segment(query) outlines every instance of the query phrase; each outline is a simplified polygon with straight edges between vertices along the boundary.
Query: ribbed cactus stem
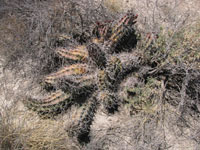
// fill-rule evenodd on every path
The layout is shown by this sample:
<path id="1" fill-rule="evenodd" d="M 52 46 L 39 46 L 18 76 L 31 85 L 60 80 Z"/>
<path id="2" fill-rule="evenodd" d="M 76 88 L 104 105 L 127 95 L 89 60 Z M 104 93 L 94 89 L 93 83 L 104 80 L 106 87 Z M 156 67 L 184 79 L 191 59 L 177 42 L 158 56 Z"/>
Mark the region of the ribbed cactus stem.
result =
<path id="1" fill-rule="evenodd" d="M 110 23 L 97 23 L 96 27 L 94 28 L 93 33 L 99 40 L 99 42 L 104 42 L 105 40 L 109 40 L 108 39 L 111 35 L 112 32 L 111 25 Z"/>
<path id="2" fill-rule="evenodd" d="M 56 53 L 60 56 L 66 59 L 72 60 L 76 61 L 87 62 L 88 58 L 88 54 L 87 50 L 85 46 L 79 46 L 74 49 L 58 48 L 56 49 Z"/>
<path id="3" fill-rule="evenodd" d="M 111 92 L 107 90 L 105 90 L 100 92 L 99 93 L 97 99 L 98 97 L 98 99 L 101 103 L 106 111 L 106 113 L 113 113 L 116 109 L 119 103 L 119 101 L 114 93 Z"/>
<path id="4" fill-rule="evenodd" d="M 26 100 L 24 100 L 24 103 L 28 108 L 38 112 L 40 115 L 44 114 L 47 115 L 43 117 L 47 117 L 53 114 L 59 113 L 60 111 L 66 107 L 71 103 L 71 98 L 72 100 L 71 94 L 67 93 L 62 92 L 64 91 L 59 90 L 55 92 L 53 92 L 49 95 L 48 96 L 41 99 L 35 99 L 29 98 Z"/>
<path id="5" fill-rule="evenodd" d="M 124 43 L 125 45 L 127 41 L 129 46 L 129 42 L 130 36 L 134 36 L 136 39 L 135 31 L 133 27 L 133 26 L 136 22 L 135 20 L 137 17 L 138 16 L 131 13 L 129 13 L 126 15 L 116 24 L 114 26 L 112 29 L 112 33 L 109 39 L 106 44 L 110 47 L 108 53 L 112 53 L 116 51 L 119 51 L 119 46 L 121 49 Z M 134 42 L 136 41 L 131 41 Z"/>
<path id="6" fill-rule="evenodd" d="M 84 135 L 89 133 L 90 129 L 90 127 L 94 118 L 95 114 L 96 111 L 98 106 L 98 102 L 96 98 L 96 96 L 92 96 L 89 100 L 88 103 L 87 103 L 83 106 L 81 114 L 76 117 L 74 121 L 71 125 L 70 130 L 68 130 L 68 134 L 69 136 L 73 136 L 73 137 L 75 136 L 79 138 Z"/>
<path id="7" fill-rule="evenodd" d="M 140 57 L 133 53 L 132 54 L 128 53 L 125 53 L 118 55 L 118 57 L 121 63 L 122 69 L 121 74 L 122 76 L 127 74 L 131 72 L 134 72 L 135 69 L 135 72 L 138 68 L 139 70 L 140 61 L 141 63 Z"/>
<path id="8" fill-rule="evenodd" d="M 106 58 L 105 53 L 98 45 L 94 43 L 90 43 L 87 47 L 88 48 L 88 52 L 89 56 L 96 65 L 98 68 L 105 68 L 106 62 L 107 62 Z"/>
<path id="9" fill-rule="evenodd" d="M 59 80 L 63 80 L 78 76 L 82 76 L 81 75 L 89 73 L 90 69 L 90 67 L 86 64 L 74 64 L 72 65 L 66 66 L 62 68 L 56 72 L 49 75 L 44 78 L 44 80 L 46 83 L 53 84 L 57 84 Z"/>

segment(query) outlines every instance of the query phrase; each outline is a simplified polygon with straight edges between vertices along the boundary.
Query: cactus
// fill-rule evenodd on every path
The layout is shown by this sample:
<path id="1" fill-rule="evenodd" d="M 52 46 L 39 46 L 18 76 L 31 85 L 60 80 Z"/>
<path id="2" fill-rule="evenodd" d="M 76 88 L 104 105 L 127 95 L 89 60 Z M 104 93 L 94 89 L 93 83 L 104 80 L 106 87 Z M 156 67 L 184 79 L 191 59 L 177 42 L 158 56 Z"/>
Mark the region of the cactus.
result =
<path id="1" fill-rule="evenodd" d="M 53 92 L 49 95 L 47 96 L 42 99 L 37 100 L 32 98 L 28 98 L 28 101 L 24 101 L 24 103 L 28 108 L 38 112 L 39 115 L 43 118 L 48 118 L 61 111 L 62 111 L 63 107 L 65 106 L 65 107 L 71 103 L 72 98 L 70 93 L 63 92 L 62 90 L 58 90 L 58 91 Z"/>
<path id="2" fill-rule="evenodd" d="M 135 20 L 137 19 L 137 15 L 133 15 L 135 14 L 128 12 L 117 24 L 116 23 L 112 29 L 112 34 L 109 39 L 108 42 L 109 48 L 110 46 L 109 51 L 110 53 L 117 52 L 121 52 L 127 45 L 128 47 L 129 48 L 133 44 L 135 45 L 136 43 L 134 42 L 137 42 L 135 34 L 135 30 L 134 30 L 133 26 L 136 22 Z"/>
<path id="3" fill-rule="evenodd" d="M 93 33 L 97 38 L 99 42 L 104 42 L 105 40 L 109 40 L 107 39 L 111 36 L 112 32 L 112 29 L 110 23 L 101 23 L 97 22 L 97 24 L 93 31 Z"/>
<path id="4" fill-rule="evenodd" d="M 113 92 L 111 93 L 110 91 L 106 90 L 99 92 L 98 98 L 101 102 L 105 111 L 105 113 L 114 113 L 115 109 L 117 109 L 117 108 L 119 104 L 119 100 L 118 102 L 117 95 Z"/>
<path id="5" fill-rule="evenodd" d="M 137 15 L 128 12 L 124 17 L 117 22 L 106 24 L 99 24 L 93 31 L 95 38 L 91 38 L 92 40 L 84 45 L 78 46 L 73 49 L 67 49 L 62 47 L 56 49 L 55 53 L 64 59 L 69 60 L 69 63 L 60 69 L 44 77 L 43 82 L 57 90 L 56 93 L 52 93 L 48 98 L 40 100 L 35 100 L 31 98 L 26 102 L 28 107 L 42 114 L 42 112 L 46 113 L 50 112 L 56 114 L 56 112 L 66 105 L 72 102 L 80 102 L 80 98 L 82 100 L 81 104 L 85 102 L 86 104 L 82 106 L 83 110 L 81 115 L 78 115 L 68 131 L 70 136 L 75 136 L 79 138 L 84 134 L 89 132 L 96 110 L 101 103 L 108 113 L 114 112 L 119 103 L 118 94 L 118 87 L 120 80 L 136 68 L 139 63 L 138 59 L 133 53 L 121 54 L 119 52 L 124 50 L 123 45 L 126 45 L 130 38 L 135 40 L 131 42 L 136 44 L 136 35 L 133 26 L 136 22 Z M 119 51 L 119 44 L 121 49 Z M 132 47 L 128 48 L 132 50 Z"/>
<path id="6" fill-rule="evenodd" d="M 89 134 L 90 129 L 90 125 L 91 125 L 96 111 L 98 107 L 98 101 L 95 96 L 92 96 L 85 105 L 82 106 L 82 111 L 75 116 L 73 122 L 67 130 L 68 130 L 68 134 L 70 137 L 74 137 L 74 136 L 81 140 L 82 136 L 85 136 Z M 84 138 L 86 137 L 82 137 Z"/>
<path id="7" fill-rule="evenodd" d="M 57 48 L 56 53 L 60 56 L 70 60 L 78 61 L 83 62 L 87 62 L 88 58 L 88 53 L 85 46 L 80 46 L 75 49 L 69 50 L 68 50 L 64 48 Z"/>
<path id="8" fill-rule="evenodd" d="M 88 52 L 89 56 L 94 63 L 98 68 L 104 68 L 106 64 L 107 59 L 106 61 L 105 51 L 104 53 L 97 44 L 93 43 L 92 43 L 87 46 L 88 50 Z"/>

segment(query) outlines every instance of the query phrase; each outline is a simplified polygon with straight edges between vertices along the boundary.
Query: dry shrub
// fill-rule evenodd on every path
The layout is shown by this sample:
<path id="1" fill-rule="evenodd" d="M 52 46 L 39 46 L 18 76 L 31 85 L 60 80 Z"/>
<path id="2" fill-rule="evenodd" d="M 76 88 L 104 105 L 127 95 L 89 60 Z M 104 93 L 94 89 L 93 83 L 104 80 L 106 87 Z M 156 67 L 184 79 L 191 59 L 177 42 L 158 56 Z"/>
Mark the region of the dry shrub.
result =
<path id="1" fill-rule="evenodd" d="M 137 84 L 136 82 L 137 86 L 132 86 L 126 85 L 129 83 L 126 83 L 127 81 L 129 82 L 132 80 L 127 80 L 124 84 L 125 84 L 125 88 L 122 90 L 125 90 L 121 92 L 123 92 L 122 100 L 123 98 L 127 103 L 126 107 L 130 109 L 130 114 L 133 115 L 138 113 L 139 112 L 147 113 L 148 114 L 152 114 L 157 113 L 158 109 L 158 104 L 159 106 L 162 96 L 162 91 L 161 84 L 162 86 L 162 81 L 159 81 L 154 78 L 148 78 L 146 84 L 142 83 Z M 131 77 L 129 78 L 131 79 Z"/>
<path id="2" fill-rule="evenodd" d="M 0 39 L 1 37 L 0 44 L 0 53 L 3 58 L 5 58 L 5 61 L 7 61 L 7 64 L 10 60 L 10 59 L 14 60 L 22 55 L 24 54 L 21 52 L 18 50 L 21 49 L 21 46 L 23 43 L 22 39 L 24 38 L 26 28 L 22 20 L 18 18 L 17 17 L 16 15 L 12 14 L 7 14 L 1 19 L 0 26 Z"/>
<path id="3" fill-rule="evenodd" d="M 197 69 L 200 69 L 200 55 L 199 51 L 200 41 L 200 36 L 198 33 L 200 30 L 200 23 L 198 22 L 195 23 L 182 29 L 182 30 L 175 34 L 174 38 L 173 39 L 172 49 L 171 49 L 169 61 L 173 63 L 179 64 L 183 64 L 189 67 Z"/>
<path id="4" fill-rule="evenodd" d="M 19 38 L 19 41 L 15 41 L 9 40 L 3 47 L 5 55 L 4 60 L 6 58 L 5 67 L 9 67 L 14 70 L 21 71 L 25 67 L 31 68 L 32 72 L 26 72 L 26 75 L 32 76 L 47 74 L 56 68 L 55 67 L 62 64 L 62 60 L 58 60 L 54 53 L 55 48 L 58 46 L 63 45 L 58 38 L 59 35 L 64 34 L 68 36 L 70 42 L 63 41 L 65 46 L 78 44 L 82 44 L 88 40 L 91 33 L 91 27 L 94 26 L 96 21 L 100 21 L 112 18 L 107 12 L 107 10 L 101 5 L 96 3 L 91 0 L 75 1 L 65 1 L 67 0 L 55 1 L 52 0 L 48 1 L 43 1 L 35 0 L 37 1 L 23 0 L 25 1 L 15 0 L 11 1 L 3 0 L 4 4 L 3 6 L 0 6 L 0 11 L 6 13 L 3 15 L 2 26 L 2 31 L 6 32 L 6 23 L 4 20 L 9 21 L 9 17 L 6 16 L 6 14 L 12 14 L 13 18 L 15 18 L 15 22 L 12 20 L 11 27 L 12 32 L 10 33 L 12 37 L 16 34 Z M 17 30 L 19 26 L 19 29 L 24 31 L 22 32 Z M 1 44 L 5 41 L 0 40 Z M 19 25 L 23 24 L 23 28 Z"/>
<path id="5" fill-rule="evenodd" d="M 104 116 L 100 113 L 95 117 L 99 117 L 97 118 L 95 123 L 92 127 L 91 138 L 91 142 L 87 146 L 86 150 L 96 150 L 100 149 L 115 150 L 123 149 L 130 150 L 143 150 L 141 149 L 150 150 L 162 150 L 167 149 L 174 150 L 172 149 L 181 150 L 197 150 L 199 146 L 199 128 L 200 126 L 199 121 L 189 116 L 181 117 L 177 109 L 175 109 L 166 103 L 159 105 L 157 113 L 153 114 L 138 113 L 138 115 L 130 116 L 127 109 L 123 109 L 120 113 L 113 116 Z"/>
<path id="6" fill-rule="evenodd" d="M 185 25 L 179 30 L 173 31 L 175 30 L 167 29 L 162 27 L 160 28 L 160 32 L 156 34 L 151 34 L 149 39 L 147 38 L 141 42 L 142 47 L 138 47 L 144 50 L 145 60 L 150 61 L 149 63 L 154 63 L 152 62 L 160 63 L 161 66 L 163 66 L 170 63 L 172 65 L 184 65 L 188 67 L 190 67 L 194 69 L 199 69 L 200 64 L 199 63 L 199 40 L 200 38 L 198 33 L 200 26 L 199 27 L 199 22 L 194 22 L 193 24 L 189 26 Z"/>

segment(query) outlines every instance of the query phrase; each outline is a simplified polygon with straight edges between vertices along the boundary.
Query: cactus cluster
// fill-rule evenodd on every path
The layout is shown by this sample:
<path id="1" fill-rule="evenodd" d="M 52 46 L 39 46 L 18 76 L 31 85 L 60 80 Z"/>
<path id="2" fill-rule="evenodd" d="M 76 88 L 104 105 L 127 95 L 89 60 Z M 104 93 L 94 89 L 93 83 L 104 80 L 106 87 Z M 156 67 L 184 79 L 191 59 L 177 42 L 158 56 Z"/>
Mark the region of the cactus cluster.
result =
<path id="1" fill-rule="evenodd" d="M 60 47 L 56 48 L 55 53 L 60 57 L 66 59 L 67 64 L 56 71 L 44 77 L 43 81 L 45 87 L 51 86 L 52 91 L 48 91 L 49 95 L 45 98 L 40 100 L 35 100 L 31 98 L 26 101 L 26 105 L 30 108 L 36 111 L 41 115 L 53 115 L 60 112 L 73 103 L 82 101 L 82 114 L 75 118 L 74 121 L 68 131 L 69 135 L 80 137 L 85 134 L 89 133 L 91 123 L 92 125 L 93 118 L 98 107 L 102 105 L 108 114 L 115 111 L 119 103 L 118 86 L 123 78 L 132 72 L 138 67 L 140 60 L 131 51 L 137 42 L 137 38 L 134 27 L 137 16 L 131 12 L 129 12 L 119 20 L 107 23 L 98 23 L 92 32 L 93 34 L 89 41 L 84 44 L 71 49 L 64 47 Z"/>

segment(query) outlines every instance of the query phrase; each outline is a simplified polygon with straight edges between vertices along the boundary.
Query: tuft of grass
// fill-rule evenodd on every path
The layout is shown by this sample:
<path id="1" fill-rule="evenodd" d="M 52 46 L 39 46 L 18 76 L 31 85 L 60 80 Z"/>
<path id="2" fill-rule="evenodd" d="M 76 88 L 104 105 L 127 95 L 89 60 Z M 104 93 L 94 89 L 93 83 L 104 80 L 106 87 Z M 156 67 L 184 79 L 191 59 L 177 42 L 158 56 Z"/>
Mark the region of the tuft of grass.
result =
<path id="1" fill-rule="evenodd" d="M 75 150 L 79 149 L 79 147 L 69 139 L 64 129 L 64 125 L 62 120 L 58 121 L 54 120 L 43 120 L 39 118 L 33 113 L 29 111 L 23 110 L 23 111 L 16 108 L 12 108 L 9 110 L 3 110 L 0 116 L 0 149 L 5 150 L 71 150 Z"/>

